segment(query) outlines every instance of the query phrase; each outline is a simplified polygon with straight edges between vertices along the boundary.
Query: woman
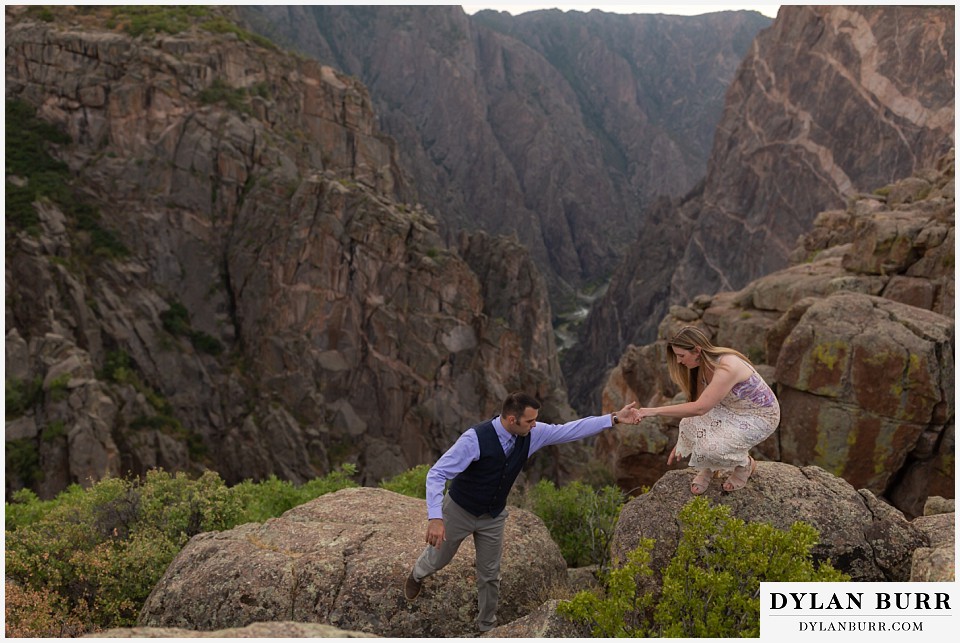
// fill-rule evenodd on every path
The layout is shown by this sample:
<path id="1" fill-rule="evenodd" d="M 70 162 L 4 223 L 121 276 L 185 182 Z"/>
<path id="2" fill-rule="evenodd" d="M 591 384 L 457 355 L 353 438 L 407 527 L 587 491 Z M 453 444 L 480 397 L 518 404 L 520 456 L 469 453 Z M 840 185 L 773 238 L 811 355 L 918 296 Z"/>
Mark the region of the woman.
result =
<path id="1" fill-rule="evenodd" d="M 684 392 L 689 402 L 668 406 L 640 409 L 641 417 L 660 416 L 681 418 L 678 440 L 667 460 L 670 465 L 674 460 L 690 456 L 689 466 L 696 468 L 697 473 L 691 484 L 691 492 L 696 495 L 704 494 L 715 471 L 732 471 L 723 484 L 723 489 L 728 492 L 743 488 L 756 468 L 756 462 L 748 454 L 749 450 L 773 433 L 780 421 L 780 407 L 774 393 L 754 369 L 749 359 L 734 349 L 714 346 L 700 329 L 688 326 L 680 330 L 669 342 L 668 368 L 672 379 Z"/>

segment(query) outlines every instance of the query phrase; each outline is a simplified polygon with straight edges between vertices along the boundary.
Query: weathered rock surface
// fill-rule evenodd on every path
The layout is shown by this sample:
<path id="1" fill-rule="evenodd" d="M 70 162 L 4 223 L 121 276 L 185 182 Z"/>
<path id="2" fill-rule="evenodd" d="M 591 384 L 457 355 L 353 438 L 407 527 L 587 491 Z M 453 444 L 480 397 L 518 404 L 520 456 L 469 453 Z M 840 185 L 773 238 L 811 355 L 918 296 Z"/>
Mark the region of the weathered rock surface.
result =
<path id="1" fill-rule="evenodd" d="M 263 638 L 267 639 L 290 638 L 376 638 L 376 635 L 342 630 L 328 625 L 313 623 L 304 623 L 288 621 L 253 623 L 243 628 L 230 628 L 212 631 L 198 631 L 179 628 L 160 628 L 146 627 L 114 628 L 85 636 L 85 638 L 165 638 L 170 639 L 193 638 Z"/>
<path id="2" fill-rule="evenodd" d="M 338 628 L 393 637 L 422 636 L 458 637 L 476 633 L 475 553 L 471 539 L 466 540 L 450 565 L 426 580 L 419 599 L 409 603 L 402 594 L 403 583 L 422 548 L 426 511 L 424 502 L 381 489 L 355 488 L 328 494 L 264 523 L 244 525 L 225 532 L 201 534 L 193 538 L 175 559 L 144 605 L 137 625 L 210 630 L 244 626 L 259 621 L 282 620 L 328 624 Z M 541 520 L 529 512 L 511 507 L 505 530 L 499 620 L 506 624 L 538 609 L 555 592 L 567 592 L 566 564 Z"/>
<path id="3" fill-rule="evenodd" d="M 929 545 L 926 535 L 894 508 L 878 499 L 868 490 L 856 490 L 848 483 L 815 466 L 798 468 L 784 463 L 758 462 L 757 470 L 744 489 L 731 493 L 722 492 L 720 478 L 713 480 L 704 496 L 711 502 L 730 506 L 732 516 L 748 522 L 764 522 L 785 530 L 796 521 L 804 521 L 820 531 L 819 543 L 811 550 L 815 561 L 829 560 L 834 567 L 850 575 L 853 581 L 908 581 L 910 576 L 911 560 L 914 550 Z M 646 493 L 630 501 L 622 510 L 613 538 L 611 553 L 622 558 L 627 552 L 637 547 L 641 538 L 654 538 L 656 542 L 652 555 L 653 586 L 659 585 L 660 575 L 675 552 L 681 534 L 676 519 L 665 520 L 664 516 L 675 516 L 692 497 L 689 488 L 693 471 L 670 471 Z"/>
<path id="4" fill-rule="evenodd" d="M 541 606 L 531 613 L 505 625 L 500 626 L 486 633 L 482 634 L 480 638 L 591 638 L 591 628 L 587 625 L 570 622 L 562 616 L 558 615 L 556 610 L 559 600 L 554 599 L 546 602 Z"/>
<path id="5" fill-rule="evenodd" d="M 530 276 L 517 292 L 498 262 L 485 267 L 484 279 L 501 284 L 494 307 L 487 307 L 477 275 L 441 238 L 434 215 L 412 204 L 391 140 L 379 132 L 367 88 L 328 66 L 282 53 L 253 39 L 194 27 L 174 35 L 148 33 L 134 39 L 106 25 L 110 7 L 51 7 L 52 22 L 39 21 L 26 7 L 6 8 L 6 97 L 34 107 L 39 117 L 68 133 L 73 142 L 49 146 L 53 155 L 67 164 L 74 195 L 125 248 L 125 253 L 99 255 L 73 212 L 45 199 L 34 204 L 38 223 L 33 230 L 7 228 L 6 277 L 7 379 L 28 391 L 38 378 L 43 387 L 22 412 L 7 417 L 7 439 L 22 457 L 7 469 L 7 491 L 30 485 L 47 498 L 70 484 L 159 466 L 169 470 L 216 469 L 229 483 L 270 475 L 302 482 L 348 461 L 358 465 L 365 484 L 435 459 L 466 426 L 495 412 L 506 391 L 522 387 L 542 393 L 556 422 L 572 418 L 548 332 L 551 316 L 546 300 L 527 296 L 543 279 L 519 247 L 504 269 Z M 521 332 L 507 326 L 505 319 L 526 321 Z M 8 177 L 13 186 L 30 178 Z"/>
<path id="6" fill-rule="evenodd" d="M 824 299 L 810 307 L 784 342 L 777 361 L 778 392 L 783 412 L 779 431 L 780 459 L 800 465 L 816 464 L 848 480 L 853 486 L 869 488 L 908 505 L 915 516 L 927 496 L 934 491 L 937 464 L 947 453 L 936 458 L 936 448 L 953 420 L 953 319 L 894 302 L 860 294 L 840 294 Z M 907 458 L 926 460 L 928 485 L 918 485 L 919 481 L 901 481 L 895 490 L 891 484 L 898 472 L 907 472 Z"/>
<path id="7" fill-rule="evenodd" d="M 580 331 L 581 340 L 563 361 L 574 407 L 588 406 L 600 396 L 605 370 L 615 365 L 628 344 L 644 345 L 655 339 L 658 324 L 671 304 L 682 305 L 699 295 L 740 289 L 751 281 L 787 266 L 798 235 L 807 234 L 818 212 L 843 208 L 848 199 L 930 166 L 954 144 L 954 8 L 946 7 L 858 6 L 782 6 L 774 25 L 758 35 L 730 87 L 703 182 L 685 197 L 655 204 L 645 216 L 641 232 Z M 872 234 L 878 247 L 897 235 L 905 242 L 914 232 L 894 215 Z M 923 243 L 891 246 L 892 255 L 870 259 L 875 267 L 893 268 L 919 250 Z M 927 189 L 922 177 L 892 192 L 892 207 Z M 937 299 L 934 291 L 909 287 L 908 303 Z M 903 277 L 890 282 L 891 292 L 906 289 Z M 871 289 L 877 280 L 865 279 L 850 287 Z M 860 261 L 860 247 L 850 266 Z M 864 234 L 862 243 L 873 244 Z"/>
<path id="8" fill-rule="evenodd" d="M 914 551 L 910 579 L 917 582 L 940 581 L 950 582 L 955 581 L 956 562 L 955 517 L 951 500 L 948 505 L 944 498 L 934 497 L 936 501 L 932 504 L 928 498 L 923 515 L 911 522 L 924 533 L 929 543 L 929 547 L 921 547 Z M 942 506 L 943 512 L 934 512 L 938 505 Z"/>
<path id="9" fill-rule="evenodd" d="M 722 107 L 723 94 L 756 33 L 771 21 L 756 12 L 719 12 L 696 17 L 541 11 L 512 16 L 487 10 L 468 17 L 459 6 L 252 6 L 243 13 L 254 28 L 359 78 L 369 87 L 386 132 L 396 138 L 404 167 L 409 169 L 421 200 L 439 215 L 451 241 L 459 230 L 483 229 L 492 234 L 515 233 L 544 272 L 554 297 L 609 274 L 611 263 L 642 224 L 641 208 L 658 195 L 685 193 L 702 174 Z"/>
<path id="10" fill-rule="evenodd" d="M 628 348 L 604 389 L 604 404 L 611 408 L 636 398 L 643 406 L 667 403 L 678 393 L 666 370 L 667 350 L 665 340 L 686 324 L 698 325 L 719 345 L 734 347 L 748 356 L 778 395 L 782 412 L 780 429 L 754 451 L 757 457 L 799 465 L 817 465 L 890 501 L 911 518 L 920 514 L 928 495 L 953 497 L 954 491 L 954 261 L 954 162 L 952 152 L 935 167 L 854 200 L 844 209 L 821 212 L 811 232 L 801 237 L 794 252 L 795 265 L 757 279 L 739 291 L 699 296 L 685 306 L 672 306 L 660 324 L 658 342 Z M 665 459 L 676 440 L 677 420 L 649 419 L 638 428 L 618 427 L 597 439 L 598 455 L 609 462 L 621 487 L 628 489 L 653 484 L 666 468 Z M 912 179 L 924 176 L 922 188 Z"/>

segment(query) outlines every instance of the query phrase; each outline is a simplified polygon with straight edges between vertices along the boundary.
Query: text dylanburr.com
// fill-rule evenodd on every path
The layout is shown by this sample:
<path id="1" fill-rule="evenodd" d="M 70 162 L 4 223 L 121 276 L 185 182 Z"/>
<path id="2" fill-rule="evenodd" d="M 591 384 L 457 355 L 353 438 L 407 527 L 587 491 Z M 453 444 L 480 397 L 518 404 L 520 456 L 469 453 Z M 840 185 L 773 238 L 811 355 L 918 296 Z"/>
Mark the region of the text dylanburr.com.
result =
<path id="1" fill-rule="evenodd" d="M 883 637 L 914 641 L 922 638 L 937 641 L 948 638 L 954 640 L 960 624 L 954 618 L 954 609 L 959 599 L 956 582 L 944 583 L 929 582 L 771 583 L 763 582 L 760 589 L 760 638 L 768 641 L 796 640 L 800 637 L 826 637 L 845 641 L 853 639 L 862 640 Z"/>

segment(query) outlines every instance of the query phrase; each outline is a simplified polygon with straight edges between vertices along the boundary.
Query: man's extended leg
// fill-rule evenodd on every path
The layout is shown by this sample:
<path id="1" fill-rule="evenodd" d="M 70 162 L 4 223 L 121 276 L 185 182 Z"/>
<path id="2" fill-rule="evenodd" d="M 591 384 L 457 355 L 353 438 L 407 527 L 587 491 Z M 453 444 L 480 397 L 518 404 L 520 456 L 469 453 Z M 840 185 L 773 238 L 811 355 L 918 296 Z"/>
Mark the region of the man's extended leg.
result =
<path id="1" fill-rule="evenodd" d="M 477 519 L 471 514 L 457 505 L 449 496 L 445 496 L 443 502 L 443 511 L 445 535 L 445 541 L 437 548 L 427 545 L 413 567 L 412 577 L 418 583 L 428 576 L 443 568 L 452 560 L 464 538 L 472 533 Z"/>
<path id="2" fill-rule="evenodd" d="M 500 585 L 500 567 L 503 544 L 504 527 L 508 512 L 505 508 L 495 519 L 486 514 L 478 519 L 478 524 L 474 534 L 474 540 L 477 557 L 476 564 L 478 595 L 478 626 L 481 631 L 488 631 L 496 625 Z"/>

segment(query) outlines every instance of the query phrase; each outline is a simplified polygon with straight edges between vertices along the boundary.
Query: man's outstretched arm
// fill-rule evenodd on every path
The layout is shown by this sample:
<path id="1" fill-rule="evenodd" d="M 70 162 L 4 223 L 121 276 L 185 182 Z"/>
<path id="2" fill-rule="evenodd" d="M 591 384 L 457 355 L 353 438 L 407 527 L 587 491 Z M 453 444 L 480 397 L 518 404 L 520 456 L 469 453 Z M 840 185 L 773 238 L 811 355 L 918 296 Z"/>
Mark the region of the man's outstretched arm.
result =
<path id="1" fill-rule="evenodd" d="M 615 413 L 599 416 L 592 416 L 575 420 L 561 425 L 553 424 L 539 423 L 531 433 L 530 453 L 549 445 L 570 442 L 590 437 L 611 426 L 622 423 L 631 424 L 638 424 L 640 417 L 636 402 L 631 402 Z"/>

